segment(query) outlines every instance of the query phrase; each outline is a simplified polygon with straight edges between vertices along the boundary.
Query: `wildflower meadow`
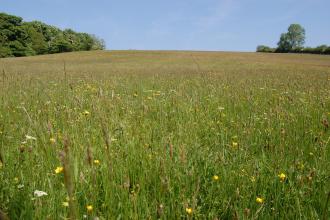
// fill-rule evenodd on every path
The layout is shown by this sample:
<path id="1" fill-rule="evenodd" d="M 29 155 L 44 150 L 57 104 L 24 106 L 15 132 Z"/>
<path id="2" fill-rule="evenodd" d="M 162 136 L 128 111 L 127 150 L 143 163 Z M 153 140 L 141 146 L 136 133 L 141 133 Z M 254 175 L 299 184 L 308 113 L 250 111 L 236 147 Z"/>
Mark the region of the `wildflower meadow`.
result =
<path id="1" fill-rule="evenodd" d="M 30 57 L 0 59 L 0 219 L 200 219 L 330 219 L 330 57 L 317 55 L 206 52 L 144 51 L 94 51 Z"/>

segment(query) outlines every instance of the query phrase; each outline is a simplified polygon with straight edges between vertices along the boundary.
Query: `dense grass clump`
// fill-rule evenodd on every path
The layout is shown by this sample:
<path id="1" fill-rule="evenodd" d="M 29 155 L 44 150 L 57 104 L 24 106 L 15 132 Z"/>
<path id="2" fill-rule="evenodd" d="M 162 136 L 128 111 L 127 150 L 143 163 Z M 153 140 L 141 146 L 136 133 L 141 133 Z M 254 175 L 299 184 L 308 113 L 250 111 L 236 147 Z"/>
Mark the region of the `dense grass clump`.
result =
<path id="1" fill-rule="evenodd" d="M 294 55 L 239 53 L 165 52 L 116 51 L 109 52 L 77 53 L 14 59 L 1 59 L 0 66 L 3 71 L 1 80 L 0 125 L 0 209 L 12 219 L 59 219 L 63 218 L 112 219 L 254 219 L 329 219 L 330 153 L 330 58 L 316 55 Z"/>

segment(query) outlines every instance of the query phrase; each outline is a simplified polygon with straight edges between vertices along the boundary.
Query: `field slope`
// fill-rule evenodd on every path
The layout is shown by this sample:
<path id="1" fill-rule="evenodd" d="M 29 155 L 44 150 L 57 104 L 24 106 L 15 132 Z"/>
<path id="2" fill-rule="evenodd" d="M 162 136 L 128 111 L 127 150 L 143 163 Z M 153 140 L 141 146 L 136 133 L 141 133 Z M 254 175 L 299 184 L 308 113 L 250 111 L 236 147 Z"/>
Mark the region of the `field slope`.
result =
<path id="1" fill-rule="evenodd" d="M 0 210 L 13 219 L 62 219 L 67 217 L 81 219 L 258 219 L 328 219 L 330 210 L 329 200 L 330 192 L 330 56 L 311 55 L 173 51 L 95 51 L 17 58 L 0 59 Z"/>

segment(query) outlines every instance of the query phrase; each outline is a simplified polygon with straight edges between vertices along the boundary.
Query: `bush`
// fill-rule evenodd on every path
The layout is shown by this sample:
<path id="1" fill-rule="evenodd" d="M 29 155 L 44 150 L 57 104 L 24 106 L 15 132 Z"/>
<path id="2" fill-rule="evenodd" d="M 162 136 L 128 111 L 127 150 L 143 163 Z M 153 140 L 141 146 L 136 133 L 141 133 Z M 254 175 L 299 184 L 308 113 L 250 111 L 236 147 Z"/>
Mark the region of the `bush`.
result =
<path id="1" fill-rule="evenodd" d="M 298 47 L 296 48 L 295 48 L 291 50 L 290 49 L 290 53 L 302 53 L 302 52 L 304 48 L 302 47 Z"/>
<path id="2" fill-rule="evenodd" d="M 330 47 L 327 47 L 326 51 L 325 49 L 325 54 L 330 54 Z"/>
<path id="3" fill-rule="evenodd" d="M 330 46 L 329 48 L 327 45 L 320 45 L 320 46 L 313 48 L 309 47 L 303 48 L 302 53 L 318 54 L 330 54 L 330 48 L 329 50 Z"/>
<path id="4" fill-rule="evenodd" d="M 289 50 L 287 50 L 281 47 L 273 48 L 267 47 L 269 46 L 259 45 L 257 48 L 257 52 L 261 52 L 276 53 L 299 53 L 318 54 L 330 54 L 330 47 L 326 45 L 321 45 L 317 47 L 314 48 L 310 47 L 299 47 Z"/>
<path id="5" fill-rule="evenodd" d="M 328 45 L 321 45 L 315 48 L 317 53 L 321 54 L 325 54 L 326 51 L 328 47 L 326 46 Z"/>
<path id="6" fill-rule="evenodd" d="M 11 52 L 10 48 L 4 46 L 0 46 L 0 58 L 9 57 L 13 56 L 12 52 Z"/>
<path id="7" fill-rule="evenodd" d="M 264 52 L 271 53 L 275 52 L 275 49 L 273 48 L 271 48 L 267 46 L 263 45 L 259 45 L 257 48 L 257 52 Z"/>

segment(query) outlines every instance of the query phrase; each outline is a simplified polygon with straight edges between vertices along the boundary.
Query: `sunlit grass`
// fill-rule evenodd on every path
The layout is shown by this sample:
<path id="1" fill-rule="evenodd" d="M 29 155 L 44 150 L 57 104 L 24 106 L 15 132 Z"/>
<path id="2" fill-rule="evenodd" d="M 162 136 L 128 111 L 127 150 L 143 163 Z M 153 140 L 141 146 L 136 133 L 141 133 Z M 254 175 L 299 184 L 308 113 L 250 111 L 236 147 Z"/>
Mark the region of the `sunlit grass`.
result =
<path id="1" fill-rule="evenodd" d="M 330 137 L 329 125 L 330 115 L 330 56 L 239 53 L 165 52 L 115 51 L 111 52 L 87 52 L 0 60 L 1 79 L 0 126 L 0 152 L 2 160 L 0 167 L 0 208 L 12 219 L 59 219 L 67 217 L 75 218 L 126 219 L 178 219 L 182 218 L 211 219 L 267 219 L 271 218 L 290 219 L 320 219 L 329 217 L 330 155 L 329 147 Z"/>

